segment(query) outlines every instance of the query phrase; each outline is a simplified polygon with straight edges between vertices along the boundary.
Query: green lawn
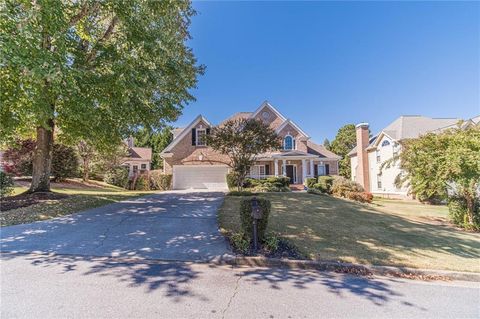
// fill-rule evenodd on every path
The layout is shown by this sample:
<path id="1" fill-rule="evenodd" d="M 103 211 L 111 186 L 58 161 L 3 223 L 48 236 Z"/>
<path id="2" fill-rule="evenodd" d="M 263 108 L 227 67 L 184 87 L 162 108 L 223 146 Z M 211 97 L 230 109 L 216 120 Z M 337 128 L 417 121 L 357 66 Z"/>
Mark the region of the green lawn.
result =
<path id="1" fill-rule="evenodd" d="M 59 193 L 70 195 L 69 197 L 62 199 L 45 201 L 31 206 L 14 209 L 2 212 L 0 212 L 0 226 L 6 226 L 43 220 L 74 213 L 84 210 L 128 199 L 129 198 L 141 196 L 157 192 L 155 191 L 129 191 L 118 187 L 103 183 L 97 182 L 94 188 L 92 185 L 82 185 L 78 183 L 70 185 L 64 183 L 60 184 L 52 183 L 52 191 Z M 14 187 L 14 196 L 27 190 L 27 186 L 23 185 Z"/>
<path id="2" fill-rule="evenodd" d="M 268 229 L 293 242 L 301 251 L 312 259 L 321 260 L 331 260 L 372 265 L 386 265 L 422 268 L 480 272 L 480 234 L 462 231 L 450 225 L 447 221 L 447 209 L 443 206 L 430 206 L 411 201 L 389 200 L 375 200 L 373 204 L 360 204 L 324 195 L 317 195 L 305 193 L 270 193 L 259 195 L 271 200 L 272 208 Z M 242 197 L 227 196 L 219 214 L 220 227 L 228 231 L 239 231 L 239 204 Z"/>

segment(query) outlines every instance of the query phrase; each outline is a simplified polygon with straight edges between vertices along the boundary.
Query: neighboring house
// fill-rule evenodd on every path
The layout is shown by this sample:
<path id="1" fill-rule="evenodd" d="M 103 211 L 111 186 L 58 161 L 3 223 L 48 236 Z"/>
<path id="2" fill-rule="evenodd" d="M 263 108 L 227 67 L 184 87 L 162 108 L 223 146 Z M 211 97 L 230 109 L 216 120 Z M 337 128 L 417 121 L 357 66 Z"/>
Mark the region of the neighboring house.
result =
<path id="1" fill-rule="evenodd" d="M 357 146 L 349 152 L 352 175 L 352 180 L 356 181 L 362 185 L 366 190 L 376 195 L 398 197 L 406 197 L 408 194 L 408 188 L 404 186 L 398 189 L 395 185 L 395 180 L 402 172 L 399 166 L 399 162 L 393 163 L 388 168 L 380 169 L 383 162 L 389 160 L 401 151 L 401 146 L 400 142 L 405 139 L 416 138 L 429 132 L 440 132 L 447 129 L 458 127 L 460 119 L 450 118 L 431 118 L 413 115 L 415 116 L 401 116 L 382 130 L 381 132 L 370 138 L 369 135 L 369 127 L 368 123 L 360 123 L 356 127 Z M 460 128 L 466 128 L 472 125 L 479 125 L 480 116 L 462 122 Z"/>
<path id="2" fill-rule="evenodd" d="M 286 118 L 268 102 L 263 102 L 255 112 L 242 112 L 234 114 L 219 125 L 228 120 L 243 118 L 259 119 L 276 131 L 282 140 L 283 148 L 280 150 L 257 155 L 257 160 L 250 173 L 250 177 L 261 179 L 273 176 L 288 176 L 294 184 L 300 184 L 308 177 L 328 174 L 333 175 L 338 174 L 338 166 L 339 156 L 325 149 L 323 145 L 315 144 L 310 138 L 300 127 L 291 120 Z M 161 154 L 164 161 L 164 173 L 173 175 L 173 189 L 202 188 L 226 188 L 226 175 L 229 170 L 229 158 L 225 155 L 219 154 L 209 147 L 206 142 L 206 137 L 210 132 L 212 125 L 204 116 L 200 115 L 185 128 L 173 130 L 174 138 Z"/>
<path id="3" fill-rule="evenodd" d="M 134 147 L 134 141 L 133 137 L 129 137 L 125 142 L 128 148 L 127 150 L 129 155 L 123 159 L 122 165 L 128 168 L 129 172 L 129 176 L 132 176 L 149 171 L 151 170 L 152 149 L 143 147 Z"/>

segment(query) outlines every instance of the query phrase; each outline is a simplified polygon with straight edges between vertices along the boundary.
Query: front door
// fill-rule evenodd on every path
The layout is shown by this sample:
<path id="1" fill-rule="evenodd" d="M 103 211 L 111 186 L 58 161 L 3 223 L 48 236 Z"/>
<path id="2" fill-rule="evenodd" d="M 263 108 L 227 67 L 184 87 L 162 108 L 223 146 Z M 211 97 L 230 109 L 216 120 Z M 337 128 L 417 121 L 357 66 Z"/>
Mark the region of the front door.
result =
<path id="1" fill-rule="evenodd" d="M 286 176 L 290 178 L 290 183 L 293 184 L 295 179 L 294 172 L 294 166 L 292 165 L 286 165 Z"/>

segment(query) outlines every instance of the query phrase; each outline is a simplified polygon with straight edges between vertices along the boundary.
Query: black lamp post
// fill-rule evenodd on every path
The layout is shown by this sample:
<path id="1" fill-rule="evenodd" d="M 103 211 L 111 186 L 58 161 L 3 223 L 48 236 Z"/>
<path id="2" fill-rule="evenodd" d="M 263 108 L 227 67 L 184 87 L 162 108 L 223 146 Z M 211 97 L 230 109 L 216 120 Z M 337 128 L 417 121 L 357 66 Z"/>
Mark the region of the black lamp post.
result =
<path id="1" fill-rule="evenodd" d="M 258 220 L 262 218 L 262 210 L 258 203 L 257 197 L 253 197 L 252 202 L 252 211 L 251 215 L 253 220 L 253 235 L 254 253 L 256 253 L 258 248 Z"/>

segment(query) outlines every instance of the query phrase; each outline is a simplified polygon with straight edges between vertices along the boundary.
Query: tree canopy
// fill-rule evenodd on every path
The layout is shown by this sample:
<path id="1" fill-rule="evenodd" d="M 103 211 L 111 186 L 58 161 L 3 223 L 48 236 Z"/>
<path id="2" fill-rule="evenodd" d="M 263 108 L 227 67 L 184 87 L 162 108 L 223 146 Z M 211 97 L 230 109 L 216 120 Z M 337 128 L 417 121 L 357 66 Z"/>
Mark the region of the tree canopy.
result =
<path id="1" fill-rule="evenodd" d="M 252 119 L 239 119 L 227 121 L 220 126 L 214 128 L 208 138 L 207 144 L 215 150 L 230 157 L 230 166 L 236 176 L 237 186 L 241 188 L 246 177 L 249 172 L 251 166 L 255 163 L 257 155 L 272 150 L 279 149 L 281 145 L 280 139 L 274 130 L 260 120 Z"/>
<path id="2" fill-rule="evenodd" d="M 411 192 L 421 200 L 427 200 L 437 197 L 442 199 L 452 196 L 459 196 L 465 200 L 467 210 L 468 224 L 474 224 L 474 208 L 478 203 L 480 196 L 480 127 L 465 129 L 452 129 L 439 134 L 429 133 L 417 139 L 410 139 L 402 142 L 402 151 L 399 156 L 400 160 L 400 166 L 405 172 L 399 181 L 401 183 L 409 183 Z"/>
<path id="3" fill-rule="evenodd" d="M 189 90 L 197 85 L 197 76 L 203 72 L 203 67 L 198 65 L 193 52 L 185 43 L 190 37 L 188 29 L 194 12 L 188 0 L 144 1 L 120 1 L 114 0 L 92 1 L 13 1 L 7 0 L 2 5 L 2 18 L 0 22 L 0 48 L 1 64 L 0 73 L 2 106 L 0 112 L 0 142 L 5 143 L 19 135 L 37 135 L 37 147 L 34 162 L 32 190 L 48 190 L 54 129 L 72 144 L 80 140 L 95 143 L 97 148 L 117 144 L 137 127 L 160 128 L 167 122 L 176 120 L 185 105 L 194 99 Z"/>
<path id="4" fill-rule="evenodd" d="M 142 128 L 137 131 L 133 134 L 134 142 L 135 146 L 142 147 L 148 147 L 152 149 L 152 169 L 159 169 L 163 168 L 163 160 L 160 156 L 160 154 L 165 148 L 171 142 L 173 138 L 172 129 L 169 125 L 159 130 L 149 130 L 146 128 Z"/>
<path id="5" fill-rule="evenodd" d="M 331 141 L 328 149 L 333 152 L 342 157 L 339 163 L 339 175 L 343 176 L 350 179 L 351 175 L 350 158 L 346 155 L 356 146 L 356 133 L 354 124 L 346 124 L 339 129 L 333 141 Z"/>

